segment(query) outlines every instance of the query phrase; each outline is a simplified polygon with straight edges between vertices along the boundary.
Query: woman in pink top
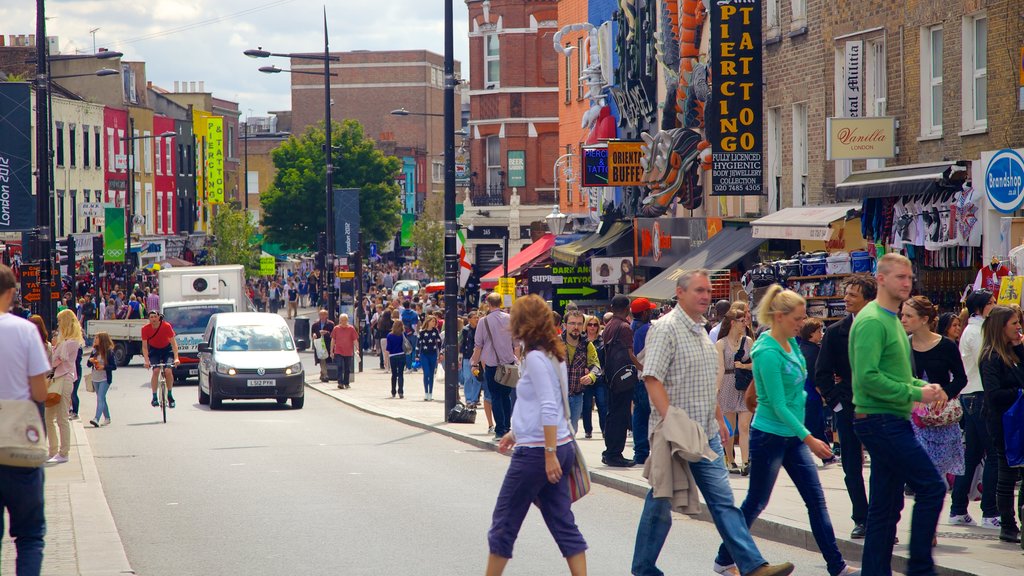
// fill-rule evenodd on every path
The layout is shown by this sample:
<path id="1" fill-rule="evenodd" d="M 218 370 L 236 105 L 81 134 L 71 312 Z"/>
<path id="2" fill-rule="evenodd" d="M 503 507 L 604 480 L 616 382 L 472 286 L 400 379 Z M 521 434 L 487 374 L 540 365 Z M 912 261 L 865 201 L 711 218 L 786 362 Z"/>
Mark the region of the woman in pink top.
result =
<path id="1" fill-rule="evenodd" d="M 58 329 L 51 361 L 54 371 L 52 384 L 49 389 L 60 394 L 60 401 L 55 405 L 46 407 L 45 412 L 50 458 L 49 463 L 67 463 L 70 446 L 70 432 L 69 413 L 72 392 L 78 369 L 76 363 L 79 351 L 84 343 L 81 326 L 74 312 L 66 308 L 57 314 Z"/>

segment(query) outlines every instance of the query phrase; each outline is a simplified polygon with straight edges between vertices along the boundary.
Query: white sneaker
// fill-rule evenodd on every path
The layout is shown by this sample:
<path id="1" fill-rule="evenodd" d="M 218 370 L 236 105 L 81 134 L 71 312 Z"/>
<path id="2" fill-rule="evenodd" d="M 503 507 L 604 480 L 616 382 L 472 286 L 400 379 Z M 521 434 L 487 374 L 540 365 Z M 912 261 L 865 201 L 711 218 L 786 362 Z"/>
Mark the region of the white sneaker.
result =
<path id="1" fill-rule="evenodd" d="M 983 517 L 980 527 L 984 528 L 991 529 L 1001 529 L 1001 523 L 999 517 Z"/>
<path id="2" fill-rule="evenodd" d="M 847 565 L 837 576 L 861 576 L 861 571 L 859 568 L 855 568 L 849 565 Z"/>
<path id="3" fill-rule="evenodd" d="M 975 525 L 975 521 L 967 513 L 962 515 L 949 515 L 948 525 Z"/>
<path id="4" fill-rule="evenodd" d="M 103 426 L 107 426 L 111 424 L 111 419 L 107 418 L 104 418 L 104 419 L 100 421 L 100 425 Z"/>
<path id="5" fill-rule="evenodd" d="M 47 463 L 54 464 L 66 463 L 70 460 L 66 457 L 58 454 L 47 460 Z"/>
<path id="6" fill-rule="evenodd" d="M 725 576 L 740 576 L 740 572 L 736 564 L 725 565 L 725 566 L 714 563 L 713 569 L 715 573 Z"/>

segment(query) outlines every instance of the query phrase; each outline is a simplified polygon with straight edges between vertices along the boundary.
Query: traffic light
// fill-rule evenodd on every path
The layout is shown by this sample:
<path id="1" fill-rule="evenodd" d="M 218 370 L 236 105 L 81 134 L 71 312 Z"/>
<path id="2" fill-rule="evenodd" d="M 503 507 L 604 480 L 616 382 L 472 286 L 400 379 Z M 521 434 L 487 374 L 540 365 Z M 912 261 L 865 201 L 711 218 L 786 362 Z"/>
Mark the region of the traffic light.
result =
<path id="1" fill-rule="evenodd" d="M 66 255 L 66 267 L 67 275 L 72 277 L 76 276 L 76 263 L 77 259 L 76 248 L 76 244 L 73 236 L 69 234 L 65 239 Z"/>
<path id="2" fill-rule="evenodd" d="M 104 266 L 103 255 L 103 241 L 101 236 L 94 236 L 92 239 L 92 253 L 93 263 L 94 285 L 98 285 L 99 279 Z"/>
<path id="3" fill-rule="evenodd" d="M 316 268 L 320 270 L 324 270 L 326 265 L 327 245 L 327 238 L 325 232 L 319 232 L 317 238 Z"/>

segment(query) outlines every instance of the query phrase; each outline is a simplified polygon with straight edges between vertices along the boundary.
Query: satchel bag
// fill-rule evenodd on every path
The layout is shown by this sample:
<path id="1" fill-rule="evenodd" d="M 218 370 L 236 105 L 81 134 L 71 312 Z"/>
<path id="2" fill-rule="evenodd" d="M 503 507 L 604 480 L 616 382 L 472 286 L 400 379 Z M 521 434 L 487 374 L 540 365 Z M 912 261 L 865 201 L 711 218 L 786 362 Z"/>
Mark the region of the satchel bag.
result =
<path id="1" fill-rule="evenodd" d="M 29 400 L 0 400 L 0 465 L 23 467 L 39 467 L 48 459 L 48 453 L 43 422 L 37 404 Z"/>
<path id="2" fill-rule="evenodd" d="M 734 368 L 733 372 L 734 376 L 734 385 L 736 390 L 745 392 L 753 380 L 753 373 L 751 369 Z M 736 351 L 733 358 L 734 362 L 743 362 L 747 354 L 745 348 L 747 338 L 745 335 L 741 341 L 740 349 Z"/>
<path id="3" fill-rule="evenodd" d="M 571 470 L 562 472 L 568 475 L 568 482 L 572 502 L 576 502 L 591 491 L 591 476 L 581 449 L 573 436 L 571 442 L 574 452 L 574 460 Z M 567 393 L 568 388 L 565 374 L 561 370 L 558 362 L 549 355 L 548 357 L 559 379 L 559 386 L 562 393 L 564 411 L 570 433 L 575 434 L 571 420 L 569 403 Z"/>
<path id="4" fill-rule="evenodd" d="M 512 364 L 499 364 L 496 369 L 495 378 L 496 382 L 504 386 L 514 388 L 517 386 L 520 377 L 519 366 L 513 362 Z M 500 362 L 489 323 L 484 323 L 488 335 L 490 344 L 495 356 L 496 361 Z"/>

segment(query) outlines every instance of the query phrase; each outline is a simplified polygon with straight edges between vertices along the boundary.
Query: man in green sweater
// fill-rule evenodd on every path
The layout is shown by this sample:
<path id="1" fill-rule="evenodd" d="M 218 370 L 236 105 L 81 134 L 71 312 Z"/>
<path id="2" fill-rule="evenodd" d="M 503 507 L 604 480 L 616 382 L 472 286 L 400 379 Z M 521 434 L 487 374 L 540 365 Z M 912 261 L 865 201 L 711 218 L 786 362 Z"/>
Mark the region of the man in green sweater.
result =
<path id="1" fill-rule="evenodd" d="M 932 403 L 946 398 L 940 386 L 915 379 L 911 369 L 909 340 L 898 318 L 900 306 L 910 295 L 913 277 L 911 262 L 899 254 L 887 254 L 878 260 L 877 271 L 878 295 L 876 301 L 866 305 L 856 317 L 851 328 L 849 350 L 854 401 L 857 411 L 854 417 L 854 430 L 871 456 L 871 471 L 867 526 L 862 562 L 862 576 L 889 576 L 897 526 L 904 503 L 903 489 L 908 484 L 916 495 L 911 525 L 910 558 L 907 569 L 907 576 L 935 575 L 932 544 L 946 489 L 945 483 L 914 434 L 909 417 L 914 402 Z"/>

